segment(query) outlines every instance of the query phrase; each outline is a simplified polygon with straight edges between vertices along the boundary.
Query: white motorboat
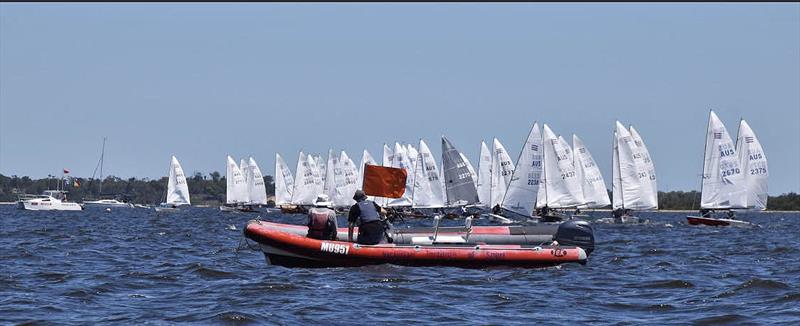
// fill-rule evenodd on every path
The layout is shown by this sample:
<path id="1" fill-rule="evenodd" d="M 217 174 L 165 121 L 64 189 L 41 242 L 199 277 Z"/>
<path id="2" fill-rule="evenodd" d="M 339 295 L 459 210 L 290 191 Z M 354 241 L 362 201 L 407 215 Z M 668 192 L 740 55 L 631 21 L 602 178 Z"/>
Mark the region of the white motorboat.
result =
<path id="1" fill-rule="evenodd" d="M 133 204 L 117 200 L 118 199 L 99 199 L 101 200 L 87 201 L 83 202 L 84 206 L 89 207 L 106 207 L 127 208 L 131 208 L 135 206 Z"/>
<path id="2" fill-rule="evenodd" d="M 77 203 L 67 201 L 66 196 L 67 192 L 62 190 L 45 190 L 42 195 L 19 195 L 18 208 L 28 210 L 35 210 L 39 211 L 48 210 L 79 211 L 83 209 L 83 207 Z"/>

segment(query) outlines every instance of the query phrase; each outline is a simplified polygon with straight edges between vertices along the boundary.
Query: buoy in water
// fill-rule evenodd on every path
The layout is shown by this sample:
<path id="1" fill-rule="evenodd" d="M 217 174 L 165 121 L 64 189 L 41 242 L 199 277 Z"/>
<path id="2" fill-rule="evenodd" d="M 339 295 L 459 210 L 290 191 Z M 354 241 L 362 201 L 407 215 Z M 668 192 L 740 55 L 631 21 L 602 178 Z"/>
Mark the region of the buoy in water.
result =
<path id="1" fill-rule="evenodd" d="M 107 212 L 111 212 L 111 209 L 110 208 L 106 208 L 105 211 Z"/>

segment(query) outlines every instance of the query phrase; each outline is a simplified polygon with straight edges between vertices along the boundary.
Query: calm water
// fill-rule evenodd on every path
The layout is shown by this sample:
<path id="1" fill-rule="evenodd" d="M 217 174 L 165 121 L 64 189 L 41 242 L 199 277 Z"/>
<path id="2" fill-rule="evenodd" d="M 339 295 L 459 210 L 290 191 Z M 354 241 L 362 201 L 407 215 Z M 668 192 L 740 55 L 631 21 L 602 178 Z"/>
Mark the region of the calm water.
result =
<path id="1" fill-rule="evenodd" d="M 222 213 L 215 209 L 194 208 L 170 215 L 158 216 L 145 209 L 118 209 L 108 213 L 100 210 L 79 212 L 23 212 L 11 206 L 0 206 L 0 324 L 39 322 L 73 324 L 169 324 L 185 322 L 215 324 L 345 324 L 368 323 L 532 324 L 676 323 L 800 324 L 800 216 L 796 214 L 741 215 L 764 226 L 758 230 L 687 226 L 683 213 L 644 214 L 652 223 L 644 225 L 596 225 L 598 247 L 586 266 L 571 264 L 549 269 L 498 269 L 418 268 L 387 265 L 357 268 L 293 269 L 267 265 L 262 253 L 244 249 L 237 252 L 245 222 L 258 215 Z M 269 217 L 263 219 L 300 222 L 297 216 Z"/>

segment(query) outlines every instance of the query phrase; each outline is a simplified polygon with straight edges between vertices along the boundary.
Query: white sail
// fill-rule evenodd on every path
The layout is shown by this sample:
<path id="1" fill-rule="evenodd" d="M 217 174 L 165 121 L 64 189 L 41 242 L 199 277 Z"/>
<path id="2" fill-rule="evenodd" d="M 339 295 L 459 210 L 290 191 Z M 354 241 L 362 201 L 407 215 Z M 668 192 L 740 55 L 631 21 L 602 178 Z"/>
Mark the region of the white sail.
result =
<path id="1" fill-rule="evenodd" d="M 574 165 L 574 155 L 571 147 L 561 135 L 560 136 L 559 134 L 558 139 L 561 145 L 564 149 L 570 163 Z"/>
<path id="2" fill-rule="evenodd" d="M 636 129 L 631 125 L 629 129 L 635 149 L 634 153 L 637 166 L 637 169 L 647 173 L 647 178 L 640 178 L 644 188 L 643 199 L 645 205 L 651 209 L 658 209 L 658 197 L 657 183 L 654 164 L 651 156 L 642 138 Z"/>
<path id="3" fill-rule="evenodd" d="M 248 184 L 248 191 L 251 204 L 260 205 L 267 205 L 267 200 L 266 189 L 263 176 L 261 171 L 254 158 L 250 157 L 249 159 L 249 163 L 251 178 Z"/>
<path id="4" fill-rule="evenodd" d="M 475 185 L 477 188 L 477 175 L 476 171 L 466 155 L 465 155 L 461 152 L 459 152 L 460 155 L 471 175 Z"/>
<path id="5" fill-rule="evenodd" d="M 395 154 L 393 150 L 385 144 L 383 146 L 383 150 L 382 165 L 385 167 L 393 167 Z M 387 207 L 390 200 L 389 198 L 381 197 L 376 197 L 377 202 L 381 204 L 382 207 Z"/>
<path id="6" fill-rule="evenodd" d="M 581 184 L 582 180 L 578 180 L 572 160 L 568 154 L 570 152 L 552 131 L 547 124 L 543 125 L 543 133 L 544 163 L 543 168 L 546 205 L 552 208 L 562 208 L 575 207 L 585 203 L 581 188 Z"/>
<path id="7" fill-rule="evenodd" d="M 190 197 L 187 182 L 182 168 L 176 157 L 172 155 L 169 175 L 166 202 L 167 204 L 171 204 L 176 206 L 185 205 L 190 205 Z"/>
<path id="8" fill-rule="evenodd" d="M 416 168 L 415 162 L 418 155 L 418 150 L 411 144 L 407 144 L 405 147 L 407 155 L 411 162 L 410 165 L 412 175 L 409 176 L 413 178 Z"/>
<path id="9" fill-rule="evenodd" d="M 491 202 L 492 166 L 492 154 L 483 140 L 481 142 L 481 146 L 479 162 L 479 167 L 476 185 L 479 198 L 479 206 L 489 206 Z"/>
<path id="10" fill-rule="evenodd" d="M 619 185 L 621 201 L 621 206 L 617 206 L 615 198 L 615 208 L 635 209 L 639 210 L 656 209 L 657 205 L 656 194 L 653 194 L 653 190 L 650 181 L 647 165 L 643 159 L 644 154 L 636 144 L 630 132 L 618 120 L 615 125 L 615 132 L 617 139 L 617 147 L 615 159 L 617 159 L 615 169 L 619 169 L 619 175 L 614 177 L 613 188 Z M 614 189 L 614 196 L 618 192 Z"/>
<path id="11" fill-rule="evenodd" d="M 747 192 L 744 175 L 739 162 L 733 142 L 724 125 L 712 110 L 711 112 L 707 131 L 706 146 L 704 158 L 703 179 L 701 201 L 701 208 L 711 209 L 732 208 L 746 208 Z"/>
<path id="12" fill-rule="evenodd" d="M 413 207 L 418 208 L 433 208 L 444 207 L 445 202 L 444 195 L 442 188 L 439 170 L 435 161 L 435 158 L 424 140 L 420 140 L 418 155 L 416 156 L 413 197 L 412 198 Z"/>
<path id="13" fill-rule="evenodd" d="M 249 183 L 251 175 L 250 166 L 249 168 L 248 162 L 243 157 L 240 161 L 239 168 L 245 181 L 245 183 Z"/>
<path id="14" fill-rule="evenodd" d="M 227 156 L 226 173 L 226 204 L 248 203 L 249 199 L 249 195 L 247 189 L 247 185 L 244 176 L 234 160 L 229 156 Z"/>
<path id="15" fill-rule="evenodd" d="M 537 201 L 542 170 L 542 136 L 538 123 L 534 123 L 520 154 L 506 193 L 501 205 L 505 209 L 524 216 L 533 216 L 533 212 Z"/>
<path id="16" fill-rule="evenodd" d="M 492 170 L 491 199 L 490 208 L 501 203 L 507 190 L 508 183 L 510 182 L 514 169 L 514 165 L 507 151 L 496 137 L 493 142 L 493 157 Z"/>
<path id="17" fill-rule="evenodd" d="M 624 203 L 622 193 L 622 187 L 620 166 L 619 149 L 619 137 L 615 129 L 613 133 L 612 146 L 612 207 L 614 210 L 624 208 Z"/>
<path id="18" fill-rule="evenodd" d="M 573 134 L 573 151 L 574 157 L 573 162 L 576 168 L 576 172 L 583 183 L 582 187 L 584 198 L 589 208 L 598 208 L 605 207 L 611 204 L 601 172 L 591 154 L 582 141 L 578 136 Z"/>
<path id="19" fill-rule="evenodd" d="M 339 155 L 335 153 L 332 149 L 329 149 L 328 155 L 327 162 L 325 166 L 325 170 L 320 170 L 326 176 L 322 179 L 323 183 L 323 194 L 326 194 L 332 201 L 336 196 L 335 192 L 337 188 L 337 179 L 341 179 L 340 172 L 341 174 L 341 170 L 337 168 L 338 163 L 339 159 Z"/>
<path id="20" fill-rule="evenodd" d="M 324 187 L 326 168 L 326 164 L 321 155 L 315 155 L 309 159 L 309 163 L 311 166 L 314 173 L 314 192 L 312 198 L 312 204 L 316 197 L 320 194 L 324 194 Z"/>
<path id="21" fill-rule="evenodd" d="M 301 151 L 299 155 L 296 171 L 296 175 L 294 185 L 294 189 L 292 193 L 292 204 L 301 205 L 311 205 L 316 197 L 317 196 L 314 171 L 310 162 L 314 160 L 311 155 L 306 155 Z"/>
<path id="22" fill-rule="evenodd" d="M 745 183 L 747 188 L 747 196 L 746 207 L 754 209 L 762 210 L 766 209 L 768 194 L 768 168 L 767 159 L 760 143 L 755 134 L 746 121 L 741 119 L 737 140 L 737 151 L 739 158 L 741 168 L 744 174 Z"/>
<path id="23" fill-rule="evenodd" d="M 413 191 L 413 172 L 411 168 L 412 163 L 408 156 L 406 149 L 398 143 L 395 143 L 393 167 L 406 170 L 407 174 L 405 191 L 402 198 L 390 199 L 387 206 L 411 206 L 412 204 L 411 198 Z"/>
<path id="24" fill-rule="evenodd" d="M 280 154 L 276 153 L 275 166 L 275 205 L 284 205 L 292 203 L 292 192 L 294 189 L 294 178 L 291 171 L 288 166 L 282 158 Z"/>
<path id="25" fill-rule="evenodd" d="M 358 189 L 362 189 L 361 188 L 363 184 L 364 171 L 364 167 L 366 164 L 373 165 L 378 165 L 377 163 L 368 151 L 364 149 L 362 155 L 361 163 L 359 167 L 359 178 Z"/>
<path id="26" fill-rule="evenodd" d="M 354 163 L 351 158 L 347 155 L 345 151 L 341 151 L 338 163 L 341 173 L 337 174 L 337 185 L 335 197 L 333 199 L 334 206 L 339 207 L 349 207 L 356 203 L 352 198 L 356 190 L 359 189 L 359 180 L 358 172 Z"/>

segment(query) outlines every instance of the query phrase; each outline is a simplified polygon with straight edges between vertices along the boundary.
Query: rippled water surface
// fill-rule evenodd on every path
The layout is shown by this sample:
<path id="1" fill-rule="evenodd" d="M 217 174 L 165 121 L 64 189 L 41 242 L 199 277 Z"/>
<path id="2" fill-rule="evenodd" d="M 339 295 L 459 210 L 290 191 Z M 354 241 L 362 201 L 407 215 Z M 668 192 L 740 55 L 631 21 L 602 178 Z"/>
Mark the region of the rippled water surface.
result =
<path id="1" fill-rule="evenodd" d="M 365 323 L 538 324 L 676 323 L 800 324 L 800 216 L 795 213 L 766 213 L 740 216 L 760 224 L 764 228 L 744 229 L 687 226 L 683 213 L 659 213 L 643 214 L 651 223 L 640 225 L 596 224 L 597 248 L 586 265 L 571 264 L 545 269 L 498 268 L 477 270 L 439 267 L 421 268 L 386 265 L 355 268 L 293 269 L 267 265 L 262 253 L 246 249 L 239 250 L 243 225 L 258 214 L 223 213 L 211 208 L 193 208 L 160 217 L 145 209 L 88 210 L 81 212 L 26 212 L 7 205 L 0 206 L 0 323 L 48 322 L 72 324 L 165 324 L 189 322 L 219 324 L 361 324 Z M 300 216 L 269 216 L 261 214 L 261 219 L 300 223 Z"/>

